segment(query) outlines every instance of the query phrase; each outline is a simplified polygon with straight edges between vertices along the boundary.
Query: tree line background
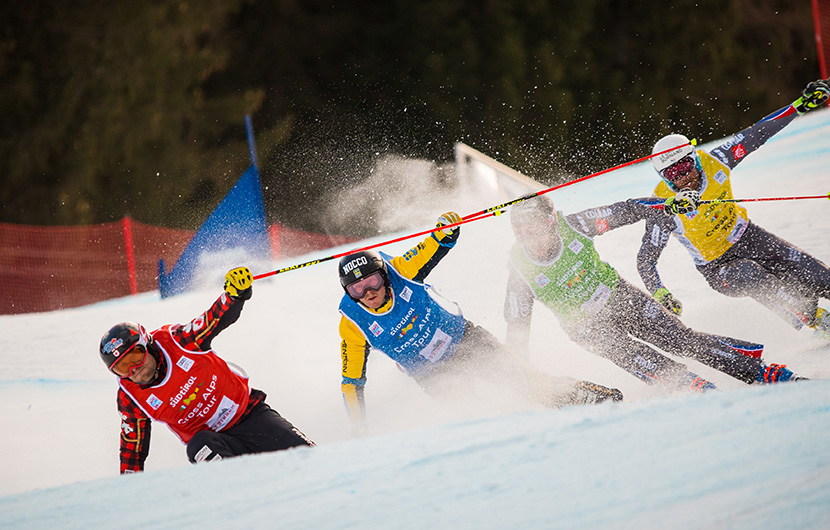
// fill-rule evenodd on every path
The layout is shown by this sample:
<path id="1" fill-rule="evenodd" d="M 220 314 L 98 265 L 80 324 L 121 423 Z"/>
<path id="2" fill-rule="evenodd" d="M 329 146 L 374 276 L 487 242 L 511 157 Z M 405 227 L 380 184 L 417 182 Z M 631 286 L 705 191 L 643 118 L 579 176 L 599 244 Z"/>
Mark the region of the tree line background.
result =
<path id="1" fill-rule="evenodd" d="M 735 132 L 795 99 L 806 83 L 819 77 L 810 0 L 674 0 L 670 2 L 631 2 L 623 0 L 372 0 L 334 3 L 316 0 L 224 0 L 220 2 L 66 0 L 4 3 L 0 20 L 0 222 L 52 225 L 115 221 L 127 214 L 144 223 L 191 229 L 198 227 L 249 164 L 243 117 L 253 115 L 269 221 L 312 230 L 324 229 L 317 207 L 368 176 L 377 158 L 388 155 L 446 163 L 452 159 L 454 142 L 461 141 L 549 185 L 649 154 L 654 140 L 673 130 L 708 141 Z M 362 236 L 369 227 L 348 226 L 338 232 Z"/>

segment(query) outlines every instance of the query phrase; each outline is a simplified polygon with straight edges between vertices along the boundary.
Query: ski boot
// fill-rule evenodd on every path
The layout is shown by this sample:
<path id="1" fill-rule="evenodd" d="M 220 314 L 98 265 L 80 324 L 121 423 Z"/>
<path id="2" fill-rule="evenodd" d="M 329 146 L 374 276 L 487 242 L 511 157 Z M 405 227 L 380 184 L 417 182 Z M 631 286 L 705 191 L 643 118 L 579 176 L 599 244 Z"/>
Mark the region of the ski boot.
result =
<path id="1" fill-rule="evenodd" d="M 792 382 L 806 380 L 808 378 L 797 376 L 784 365 L 772 363 L 771 365 L 762 364 L 758 375 L 755 382 L 762 384 L 774 384 L 784 382 Z"/>
<path id="2" fill-rule="evenodd" d="M 687 371 L 683 380 L 682 387 L 690 389 L 695 392 L 705 392 L 717 389 L 716 385 L 709 381 L 702 378 L 696 374 Z"/>
<path id="3" fill-rule="evenodd" d="M 814 330 L 815 337 L 823 341 L 830 342 L 830 311 L 819 307 L 813 320 L 812 323 L 808 324 L 808 327 Z"/>
<path id="4" fill-rule="evenodd" d="M 573 404 L 579 405 L 584 404 L 597 404 L 609 400 L 617 402 L 623 400 L 623 395 L 621 391 L 614 388 L 610 388 L 594 383 L 587 381 L 577 381 L 571 400 Z"/>

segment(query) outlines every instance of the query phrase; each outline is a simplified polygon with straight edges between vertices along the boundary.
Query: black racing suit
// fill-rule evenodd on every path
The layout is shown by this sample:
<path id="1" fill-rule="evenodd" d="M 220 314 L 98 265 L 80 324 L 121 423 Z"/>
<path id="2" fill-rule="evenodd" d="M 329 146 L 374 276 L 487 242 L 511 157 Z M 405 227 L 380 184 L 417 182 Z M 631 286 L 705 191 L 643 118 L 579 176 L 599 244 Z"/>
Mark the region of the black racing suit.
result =
<path id="1" fill-rule="evenodd" d="M 805 324 L 815 325 L 818 298 L 830 298 L 830 269 L 821 261 L 749 221 L 746 210 L 734 203 L 704 204 L 693 214 L 668 216 L 653 208 L 662 205 L 662 200 L 675 192 L 662 182 L 654 191 L 657 198 L 632 200 L 607 207 L 612 214 L 626 219 L 626 224 L 642 219 L 646 220 L 645 232 L 637 258 L 638 270 L 647 289 L 653 294 L 663 286 L 657 271 L 657 262 L 671 234 L 687 248 L 699 271 L 713 289 L 728 296 L 753 298 L 799 329 Z M 732 199 L 731 172 L 742 160 L 791 122 L 795 115 L 792 106 L 780 109 L 749 128 L 743 130 L 709 153 L 699 151 L 703 169 L 700 193 L 703 200 Z"/>

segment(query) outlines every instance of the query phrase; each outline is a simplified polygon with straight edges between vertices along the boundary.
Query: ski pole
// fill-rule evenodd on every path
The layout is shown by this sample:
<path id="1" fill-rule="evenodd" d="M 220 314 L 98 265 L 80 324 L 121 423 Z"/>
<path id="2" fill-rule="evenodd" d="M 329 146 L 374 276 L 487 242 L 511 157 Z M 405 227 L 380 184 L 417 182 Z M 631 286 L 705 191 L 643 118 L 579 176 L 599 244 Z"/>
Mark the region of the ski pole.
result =
<path id="1" fill-rule="evenodd" d="M 464 216 L 460 222 L 431 229 L 393 239 L 368 246 L 336 254 L 253 276 L 253 281 L 339 258 L 356 252 L 373 249 L 390 244 L 432 233 L 436 231 L 451 228 L 493 216 L 499 216 L 510 206 L 553 191 L 568 186 L 647 160 L 683 146 L 677 146 L 618 165 L 586 176 L 527 195 L 518 198 L 499 205 Z M 694 141 L 690 142 L 694 145 Z"/>
<path id="2" fill-rule="evenodd" d="M 416 233 L 403 236 L 371 245 L 313 260 L 265 273 L 253 276 L 253 280 L 256 280 L 321 263 L 342 257 L 357 252 L 368 250 L 409 239 L 429 234 L 438 231 L 456 227 L 488 217 L 501 215 L 503 211 L 499 210 L 480 215 L 472 215 L 464 218 L 459 222 L 434 228 Z"/>
<path id="3" fill-rule="evenodd" d="M 508 207 L 541 195 L 599 176 L 652 158 L 674 150 L 689 144 L 696 145 L 696 140 L 692 140 L 688 144 L 684 144 L 677 146 L 643 157 L 581 177 L 577 179 L 542 190 L 507 202 L 466 216 L 463 218 L 473 217 L 496 210 L 503 210 Z"/>
<path id="4" fill-rule="evenodd" d="M 774 201 L 796 200 L 815 199 L 824 199 L 822 198 L 830 199 L 830 193 L 825 195 L 805 196 L 779 197 L 759 198 L 722 199 L 708 200 L 701 200 L 699 204 L 709 204 L 730 203 L 751 202 Z"/>
<path id="5" fill-rule="evenodd" d="M 699 201 L 699 204 L 711 204 L 732 203 L 751 202 L 774 201 L 796 200 L 815 199 L 830 199 L 830 192 L 826 195 L 804 196 L 780 197 L 758 198 L 717 199 Z M 659 198 L 655 198 L 648 201 L 639 201 L 644 205 L 657 210 L 664 210 L 665 201 Z"/>

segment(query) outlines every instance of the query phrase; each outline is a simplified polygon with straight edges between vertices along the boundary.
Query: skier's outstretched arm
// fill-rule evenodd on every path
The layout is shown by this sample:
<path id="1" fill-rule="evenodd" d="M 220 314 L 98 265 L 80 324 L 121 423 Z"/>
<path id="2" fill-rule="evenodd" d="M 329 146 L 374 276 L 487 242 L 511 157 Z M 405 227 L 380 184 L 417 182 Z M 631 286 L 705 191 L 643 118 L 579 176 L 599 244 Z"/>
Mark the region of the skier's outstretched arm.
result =
<path id="1" fill-rule="evenodd" d="M 766 116 L 757 123 L 735 134 L 723 144 L 713 149 L 710 153 L 731 169 L 738 165 L 747 155 L 757 150 L 768 140 L 787 126 L 797 117 L 805 113 L 825 105 L 830 97 L 830 79 L 813 81 L 806 86 L 799 98 L 792 103 Z"/>
<path id="2" fill-rule="evenodd" d="M 452 229 L 433 232 L 420 243 L 401 256 L 392 258 L 391 262 L 393 266 L 401 275 L 419 282 L 423 282 L 431 271 L 456 243 L 460 234 L 460 226 Z M 436 225 L 438 227 L 456 223 L 462 220 L 459 214 L 451 211 L 440 216 Z"/>
<path id="3" fill-rule="evenodd" d="M 339 331 L 341 339 L 342 380 L 341 389 L 348 414 L 359 434 L 365 430 L 365 410 L 364 389 L 366 382 L 366 367 L 371 347 L 357 326 L 345 317 L 341 317 Z"/>
<path id="4" fill-rule="evenodd" d="M 148 455 L 151 432 L 151 422 L 141 409 L 131 400 L 123 390 L 119 389 L 117 397 L 118 411 L 121 419 L 120 462 L 120 474 L 136 473 L 143 471 L 145 461 Z"/>
<path id="5" fill-rule="evenodd" d="M 170 332 L 181 346 L 187 349 L 205 351 L 210 349 L 212 341 L 218 334 L 238 320 L 245 303 L 252 296 L 252 277 L 250 271 L 247 267 L 241 267 L 230 270 L 226 275 L 224 291 L 215 301 L 209 309 L 188 323 L 183 325 L 179 324 L 170 326 Z"/>
<path id="6" fill-rule="evenodd" d="M 637 257 L 637 268 L 646 288 L 651 294 L 655 294 L 658 290 L 665 287 L 662 282 L 657 269 L 657 262 L 671 235 L 671 230 L 665 224 L 656 222 L 655 220 L 648 220 L 646 223 L 646 228 Z"/>
<path id="7" fill-rule="evenodd" d="M 614 229 L 632 224 L 644 219 L 658 218 L 662 215 L 660 210 L 651 207 L 641 200 L 631 199 L 607 205 L 591 208 L 572 214 L 566 215 L 567 222 L 576 229 L 590 237 L 594 237 Z"/>

